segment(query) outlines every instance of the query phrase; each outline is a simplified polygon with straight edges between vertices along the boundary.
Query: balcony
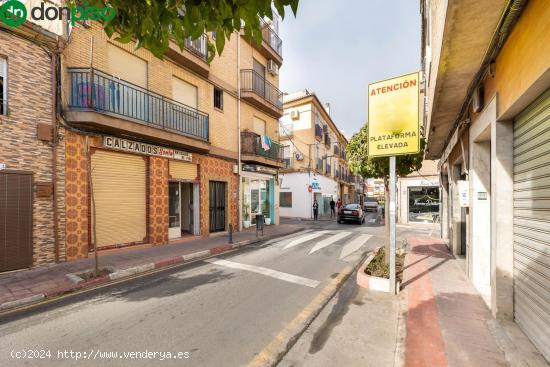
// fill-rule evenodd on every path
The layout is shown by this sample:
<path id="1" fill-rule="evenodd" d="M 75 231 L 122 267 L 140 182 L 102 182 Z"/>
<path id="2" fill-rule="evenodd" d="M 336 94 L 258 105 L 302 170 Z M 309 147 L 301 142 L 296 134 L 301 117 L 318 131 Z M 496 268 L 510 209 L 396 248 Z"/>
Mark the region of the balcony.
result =
<path id="1" fill-rule="evenodd" d="M 340 154 L 340 149 L 338 145 L 339 144 L 334 144 L 333 148 L 334 154 L 335 156 L 339 156 Z"/>
<path id="2" fill-rule="evenodd" d="M 330 137 L 328 133 L 325 133 L 324 136 L 324 143 L 326 147 L 330 147 L 331 142 Z"/>
<path id="3" fill-rule="evenodd" d="M 280 66 L 282 65 L 282 41 L 278 35 L 272 27 L 266 22 L 260 18 L 260 24 L 262 28 L 262 41 L 261 45 L 257 45 L 253 40 L 252 44 L 263 56 L 274 61 Z"/>
<path id="4" fill-rule="evenodd" d="M 280 168 L 284 168 L 283 154 L 283 150 L 279 143 L 271 141 L 270 145 L 267 145 L 262 142 L 262 137 L 255 133 L 246 131 L 241 133 L 241 158 L 243 162 L 247 162 L 258 163 L 269 166 Z"/>
<path id="5" fill-rule="evenodd" d="M 255 71 L 250 69 L 241 70 L 241 98 L 268 114 L 278 119 L 283 115 L 283 95 L 279 89 L 270 83 L 261 75 Z"/>
<path id="6" fill-rule="evenodd" d="M 191 40 L 191 38 L 187 38 L 184 43 L 184 48 L 182 51 L 176 43 L 170 42 L 169 48 L 165 55 L 177 63 L 195 72 L 204 77 L 208 77 L 210 66 L 208 62 L 208 56 L 207 35 L 205 34 L 195 40 Z"/>
<path id="7" fill-rule="evenodd" d="M 321 125 L 317 124 L 315 124 L 315 138 L 320 141 L 324 140 L 323 139 L 323 129 Z"/>
<path id="8" fill-rule="evenodd" d="M 69 69 L 71 89 L 67 117 L 69 122 L 75 124 L 111 132 L 128 133 L 167 143 L 173 143 L 206 151 L 210 149 L 209 138 L 209 115 L 198 110 L 130 83 L 111 76 L 98 70 L 86 68 Z"/>

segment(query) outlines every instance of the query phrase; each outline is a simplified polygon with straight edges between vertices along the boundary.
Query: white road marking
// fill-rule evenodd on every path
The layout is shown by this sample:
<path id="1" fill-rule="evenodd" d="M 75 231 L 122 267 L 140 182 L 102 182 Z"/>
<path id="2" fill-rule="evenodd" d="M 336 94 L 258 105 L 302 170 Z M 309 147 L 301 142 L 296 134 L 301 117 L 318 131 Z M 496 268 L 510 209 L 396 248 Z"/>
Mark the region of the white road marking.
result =
<path id="1" fill-rule="evenodd" d="M 327 231 L 318 231 L 308 235 L 299 237 L 294 240 L 293 240 L 287 244 L 283 249 L 287 249 L 308 241 L 321 236 L 327 233 Z"/>
<path id="2" fill-rule="evenodd" d="M 214 258 L 205 260 L 206 261 L 213 264 L 227 267 L 237 269 L 249 271 L 292 283 L 303 285 L 308 287 L 315 288 L 320 284 L 320 282 L 312 279 L 302 277 L 287 273 L 281 272 L 268 268 L 245 264 Z"/>
<path id="3" fill-rule="evenodd" d="M 350 232 L 342 231 L 322 241 L 317 243 L 310 251 L 309 254 L 311 254 L 323 248 L 328 246 L 352 233 Z"/>
<path id="4" fill-rule="evenodd" d="M 308 229 L 300 232 L 289 235 L 282 237 L 277 238 L 269 240 L 266 242 L 265 243 L 266 245 L 276 243 L 278 244 L 283 243 L 296 237 L 297 236 L 303 235 L 309 233 L 313 231 L 312 229 Z"/>
<path id="5" fill-rule="evenodd" d="M 347 243 L 346 243 L 341 252 L 339 259 L 341 260 L 356 251 L 372 237 L 372 235 L 366 234 L 362 234 L 357 237 L 356 237 Z"/>
<path id="6" fill-rule="evenodd" d="M 372 218 L 367 221 L 369 223 L 375 223 L 376 222 L 376 218 Z"/>

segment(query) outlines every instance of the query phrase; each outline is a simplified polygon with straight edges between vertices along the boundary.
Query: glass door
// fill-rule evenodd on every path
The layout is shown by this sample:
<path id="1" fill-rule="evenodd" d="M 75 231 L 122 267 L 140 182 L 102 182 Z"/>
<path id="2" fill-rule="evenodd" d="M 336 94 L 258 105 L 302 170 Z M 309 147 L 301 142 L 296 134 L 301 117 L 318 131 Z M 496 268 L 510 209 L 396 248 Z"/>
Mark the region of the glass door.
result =
<path id="1" fill-rule="evenodd" d="M 180 182 L 169 182 L 169 239 L 177 238 L 181 237 L 181 210 L 180 187 Z"/>
<path id="2" fill-rule="evenodd" d="M 250 182 L 250 197 L 251 205 L 250 203 L 251 209 L 251 219 L 253 224 L 257 223 L 256 222 L 256 215 L 261 213 L 260 190 L 260 181 L 256 179 L 256 180 L 252 179 Z"/>

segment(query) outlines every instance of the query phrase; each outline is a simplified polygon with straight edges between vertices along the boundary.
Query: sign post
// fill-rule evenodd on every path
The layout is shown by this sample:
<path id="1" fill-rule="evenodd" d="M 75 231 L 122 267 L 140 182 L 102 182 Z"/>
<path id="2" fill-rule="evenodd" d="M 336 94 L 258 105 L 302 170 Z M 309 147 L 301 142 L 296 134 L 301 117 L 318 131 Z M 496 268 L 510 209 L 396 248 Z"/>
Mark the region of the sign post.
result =
<path id="1" fill-rule="evenodd" d="M 370 84 L 368 88 L 368 154 L 369 158 L 380 157 L 389 157 L 389 210 L 387 224 L 389 228 L 389 241 L 390 291 L 392 295 L 396 293 L 396 191 L 396 156 L 400 155 L 415 154 L 420 151 L 420 124 L 419 73 L 417 72 Z"/>
<path id="2" fill-rule="evenodd" d="M 389 156 L 389 173 L 390 177 L 389 190 L 389 213 L 390 239 L 389 237 L 390 245 L 390 254 L 389 252 L 390 260 L 390 293 L 395 295 L 396 291 L 396 225 L 395 221 L 396 217 L 396 156 Z"/>

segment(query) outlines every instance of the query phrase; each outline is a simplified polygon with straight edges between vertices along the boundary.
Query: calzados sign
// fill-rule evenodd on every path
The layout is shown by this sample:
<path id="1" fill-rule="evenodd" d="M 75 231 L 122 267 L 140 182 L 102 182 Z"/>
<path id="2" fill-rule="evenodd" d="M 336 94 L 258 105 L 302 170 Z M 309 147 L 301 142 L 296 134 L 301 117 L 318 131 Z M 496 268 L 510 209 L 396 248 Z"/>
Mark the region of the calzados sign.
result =
<path id="1" fill-rule="evenodd" d="M 144 143 L 134 141 L 110 136 L 104 136 L 103 143 L 104 147 L 124 151 L 141 154 L 161 157 L 192 162 L 192 154 L 190 153 L 177 150 Z"/>
<path id="2" fill-rule="evenodd" d="M 368 155 L 372 157 L 391 156 L 419 153 L 420 147 L 420 140 L 419 131 L 420 127 L 419 108 L 419 73 L 414 73 L 371 84 L 368 89 L 369 96 L 368 100 L 369 108 L 368 135 Z"/>

